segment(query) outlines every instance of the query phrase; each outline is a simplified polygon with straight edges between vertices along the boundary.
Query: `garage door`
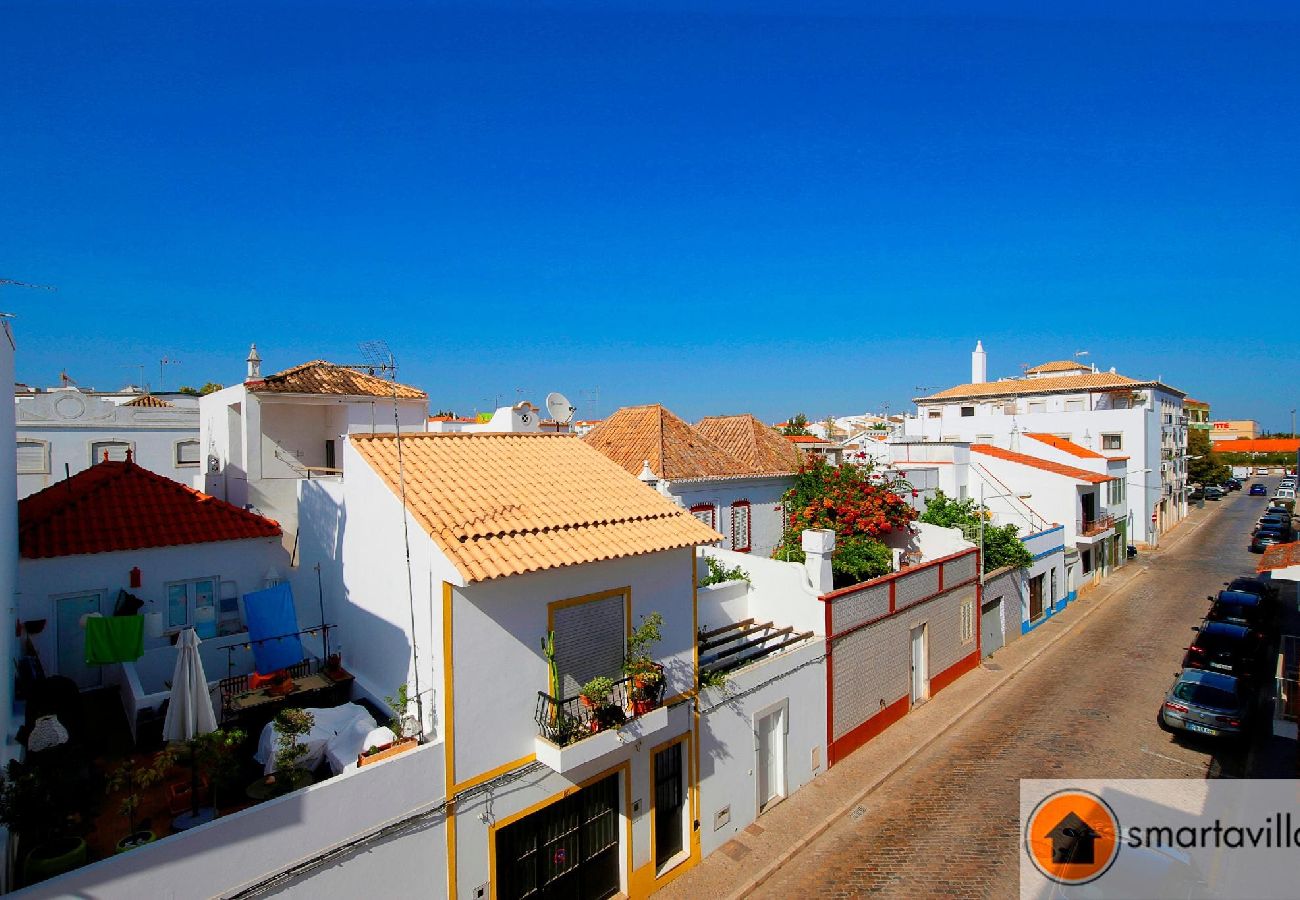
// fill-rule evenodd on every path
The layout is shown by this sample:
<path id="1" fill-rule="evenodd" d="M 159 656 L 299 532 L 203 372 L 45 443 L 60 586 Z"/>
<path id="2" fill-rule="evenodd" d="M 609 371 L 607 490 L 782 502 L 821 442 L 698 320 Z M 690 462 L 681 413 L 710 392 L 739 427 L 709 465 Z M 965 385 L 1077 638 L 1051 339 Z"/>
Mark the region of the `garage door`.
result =
<path id="1" fill-rule="evenodd" d="M 981 655 L 986 656 L 1003 646 L 1002 613 L 1002 600 L 1000 597 L 981 605 Z"/>

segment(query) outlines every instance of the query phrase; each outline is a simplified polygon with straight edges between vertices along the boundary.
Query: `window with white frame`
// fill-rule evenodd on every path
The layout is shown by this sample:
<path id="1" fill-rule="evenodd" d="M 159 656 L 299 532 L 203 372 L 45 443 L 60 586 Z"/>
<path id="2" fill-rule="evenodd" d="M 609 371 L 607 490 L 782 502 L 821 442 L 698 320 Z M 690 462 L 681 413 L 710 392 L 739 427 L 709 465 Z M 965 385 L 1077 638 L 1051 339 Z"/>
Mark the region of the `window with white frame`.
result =
<path id="1" fill-rule="evenodd" d="M 962 602 L 960 611 L 961 619 L 961 644 L 968 644 L 974 640 L 974 599 L 969 599 Z"/>
<path id="2" fill-rule="evenodd" d="M 50 470 L 50 461 L 49 444 L 44 441 L 24 439 L 18 439 L 17 444 L 17 474 L 48 474 Z"/>
<path id="3" fill-rule="evenodd" d="M 960 409 L 960 417 L 973 417 L 975 414 L 975 406 L 962 406 Z"/>
<path id="4" fill-rule="evenodd" d="M 198 466 L 200 461 L 200 442 L 196 440 L 186 440 L 177 442 L 174 446 L 174 465 L 177 467 Z"/>
<path id="5" fill-rule="evenodd" d="M 166 585 L 167 613 L 167 629 L 174 630 L 192 626 L 197 628 L 211 624 L 210 635 L 215 636 L 217 627 L 218 611 L 217 607 L 219 578 L 210 577 L 170 583 Z"/>
<path id="6" fill-rule="evenodd" d="M 128 453 L 133 453 L 134 448 L 132 443 L 123 441 L 100 441 L 91 443 L 91 465 L 104 461 L 106 457 L 108 461 L 121 462 L 126 461 Z"/>
<path id="7" fill-rule="evenodd" d="M 1101 435 L 1103 450 L 1119 450 L 1123 449 L 1122 438 L 1122 434 L 1115 433 Z"/>
<path id="8" fill-rule="evenodd" d="M 927 419 L 940 419 L 942 414 L 940 409 L 935 408 L 931 408 L 927 410 Z"/>
<path id="9" fill-rule="evenodd" d="M 740 500 L 733 502 L 731 509 L 731 550 L 739 552 L 750 552 L 752 539 L 751 510 L 749 501 Z"/>
<path id="10" fill-rule="evenodd" d="M 699 520 L 711 528 L 715 527 L 715 509 L 713 505 L 709 504 L 698 504 L 690 507 L 690 513 Z"/>
<path id="11" fill-rule="evenodd" d="M 1045 401 L 1028 401 L 1028 413 L 1040 413 L 1045 412 L 1046 406 Z"/>

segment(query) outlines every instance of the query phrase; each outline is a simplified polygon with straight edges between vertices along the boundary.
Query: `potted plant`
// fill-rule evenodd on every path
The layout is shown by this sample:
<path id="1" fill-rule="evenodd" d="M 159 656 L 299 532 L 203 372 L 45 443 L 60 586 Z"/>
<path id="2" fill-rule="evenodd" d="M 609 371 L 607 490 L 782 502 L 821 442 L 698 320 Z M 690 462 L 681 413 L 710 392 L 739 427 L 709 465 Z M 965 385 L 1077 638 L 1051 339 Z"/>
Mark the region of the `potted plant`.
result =
<path id="1" fill-rule="evenodd" d="M 55 771 L 11 761 L 0 778 L 0 822 L 17 834 L 23 846 L 30 846 L 22 863 L 23 883 L 30 884 L 79 867 L 87 861 L 87 847 L 83 837 L 72 832 L 71 813 L 73 802 L 66 789 L 69 782 Z"/>
<path id="2" fill-rule="evenodd" d="M 242 767 L 236 752 L 246 739 L 246 733 L 239 729 L 221 729 L 200 735 L 193 741 L 199 767 L 206 775 L 210 783 L 212 792 L 212 807 L 218 808 L 220 798 L 232 796 L 238 787 Z"/>
<path id="3" fill-rule="evenodd" d="M 298 766 L 299 761 L 308 753 L 308 747 L 298 741 L 299 737 L 308 733 L 315 724 L 314 716 L 308 711 L 298 708 L 287 708 L 279 712 L 274 718 L 277 747 L 275 773 L 266 777 L 266 784 L 276 786 L 276 793 L 288 793 L 310 784 L 312 780 L 312 773 Z"/>
<path id="4" fill-rule="evenodd" d="M 369 747 L 358 756 L 358 766 L 365 766 L 396 755 L 417 746 L 419 741 L 417 734 L 419 727 L 415 718 L 408 713 L 410 703 L 407 684 L 403 683 L 399 686 L 396 696 L 386 696 L 385 701 L 392 713 L 387 725 L 396 737 L 395 741 Z"/>
<path id="5" fill-rule="evenodd" d="M 106 785 L 106 793 L 123 791 L 124 795 L 119 808 L 122 815 L 128 819 L 129 831 L 116 845 L 116 853 L 121 853 L 155 841 L 157 836 L 148 827 L 149 819 L 139 820 L 138 816 L 144 792 L 165 778 L 176 762 L 177 750 L 173 745 L 160 750 L 147 764 L 134 759 L 129 759 L 111 773 Z"/>
<path id="6" fill-rule="evenodd" d="M 662 639 L 663 614 L 656 612 L 642 617 L 642 622 L 628 637 L 624 666 L 624 671 L 632 680 L 631 700 L 634 714 L 641 715 L 657 707 L 661 701 L 664 684 L 663 666 L 654 661 L 650 654 L 650 648 Z"/>
<path id="7" fill-rule="evenodd" d="M 613 701 L 614 681 L 606 676 L 597 676 L 586 683 L 581 690 L 580 697 L 582 704 L 593 712 L 590 721 L 590 731 L 595 732 L 623 724 L 626 720 L 626 715 L 621 705 Z"/>

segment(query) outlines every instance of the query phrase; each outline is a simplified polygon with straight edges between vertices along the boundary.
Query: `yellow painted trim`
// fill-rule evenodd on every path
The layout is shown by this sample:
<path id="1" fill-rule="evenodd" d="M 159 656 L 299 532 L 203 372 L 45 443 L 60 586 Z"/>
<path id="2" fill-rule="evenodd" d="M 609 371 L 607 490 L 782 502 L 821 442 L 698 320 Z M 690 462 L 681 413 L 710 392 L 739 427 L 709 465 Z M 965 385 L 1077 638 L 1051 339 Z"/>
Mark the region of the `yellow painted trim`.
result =
<path id="1" fill-rule="evenodd" d="M 515 760 L 501 765 L 454 785 L 449 791 L 449 795 L 453 795 L 488 781 L 494 778 L 537 760 L 535 754 L 530 754 Z"/>
<path id="2" fill-rule="evenodd" d="M 457 877 L 456 811 L 452 799 L 454 795 L 454 749 L 453 726 L 454 715 L 453 692 L 452 643 L 452 608 L 453 592 L 450 583 L 443 581 L 443 674 L 445 715 L 444 730 L 444 763 L 445 797 L 448 803 L 446 819 L 447 847 L 448 900 L 457 900 Z"/>
<path id="3" fill-rule="evenodd" d="M 699 680 L 699 651 L 698 608 L 698 581 L 697 564 L 694 547 L 690 549 L 691 557 L 692 616 L 692 628 L 691 637 L 693 652 L 693 669 L 690 690 L 692 695 L 698 692 Z"/>
<path id="4" fill-rule="evenodd" d="M 698 864 L 700 857 L 700 846 L 697 832 L 693 823 L 698 820 L 697 761 L 697 741 L 692 731 L 688 731 L 652 748 L 648 755 L 649 769 L 648 793 L 650 809 L 650 861 L 648 865 L 651 890 L 658 890 Z M 684 755 L 687 781 L 687 798 L 686 811 L 690 820 L 686 843 L 688 858 L 661 875 L 657 875 L 657 852 L 655 844 L 656 826 L 655 818 L 657 814 L 654 791 L 654 768 L 656 755 L 672 746 L 682 742 L 689 742 Z"/>
<path id="5" fill-rule="evenodd" d="M 694 697 L 696 693 L 695 691 L 687 691 L 665 699 L 661 705 L 664 706 L 671 706 L 690 699 Z"/>
<path id="6" fill-rule="evenodd" d="M 624 815 L 625 825 L 624 841 L 627 847 L 629 889 L 632 875 L 631 868 L 632 828 L 631 797 L 631 761 L 625 761 L 613 767 L 531 805 L 520 811 L 493 822 L 488 828 L 489 878 L 491 900 L 496 900 L 498 880 L 496 868 L 495 838 L 497 831 L 514 823 L 582 790 L 586 787 L 621 771 L 626 786 Z"/>
<path id="7" fill-rule="evenodd" d="M 449 804 L 447 808 L 446 823 L 448 864 L 447 868 L 448 876 L 448 900 L 456 900 L 457 894 L 457 869 L 456 862 L 457 858 L 456 819 L 454 805 Z"/>

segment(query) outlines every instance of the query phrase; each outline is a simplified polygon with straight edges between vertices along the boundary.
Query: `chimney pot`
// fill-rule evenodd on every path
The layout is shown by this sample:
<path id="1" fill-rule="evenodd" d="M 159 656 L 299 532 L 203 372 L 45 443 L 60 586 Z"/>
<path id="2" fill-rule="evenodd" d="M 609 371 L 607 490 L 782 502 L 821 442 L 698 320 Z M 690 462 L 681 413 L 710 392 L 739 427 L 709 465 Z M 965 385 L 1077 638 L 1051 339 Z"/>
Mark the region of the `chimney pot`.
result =
<path id="1" fill-rule="evenodd" d="M 987 357 L 982 345 L 982 341 L 977 341 L 977 346 L 972 353 L 972 369 L 971 382 L 974 384 L 981 384 L 987 382 Z"/>
<path id="2" fill-rule="evenodd" d="M 835 544 L 835 532 L 830 529 L 809 529 L 802 532 L 802 547 L 805 553 L 805 567 L 812 587 L 819 596 L 827 593 L 834 589 L 831 559 Z"/>
<path id="3" fill-rule="evenodd" d="M 261 358 L 254 343 L 250 345 L 249 355 L 246 359 L 247 365 L 247 372 L 246 381 L 260 380 L 262 377 L 260 368 Z"/>

